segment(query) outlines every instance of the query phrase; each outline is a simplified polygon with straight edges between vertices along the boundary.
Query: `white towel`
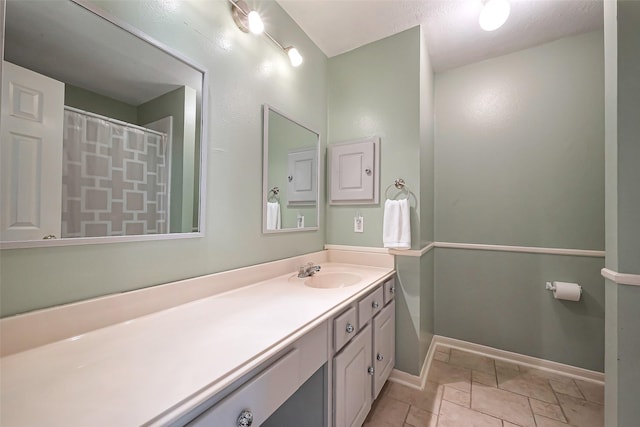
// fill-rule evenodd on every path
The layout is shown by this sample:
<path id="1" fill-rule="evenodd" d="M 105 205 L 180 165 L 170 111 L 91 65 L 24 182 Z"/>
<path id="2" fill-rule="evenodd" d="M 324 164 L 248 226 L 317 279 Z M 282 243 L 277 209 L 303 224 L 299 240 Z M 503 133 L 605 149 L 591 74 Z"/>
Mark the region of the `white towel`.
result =
<path id="1" fill-rule="evenodd" d="M 281 228 L 281 224 L 280 205 L 278 202 L 267 202 L 267 230 L 275 230 Z"/>
<path id="2" fill-rule="evenodd" d="M 384 209 L 383 228 L 383 242 L 385 248 L 399 249 L 403 250 L 410 249 L 411 245 L 410 216 L 410 207 L 407 199 L 399 200 L 386 200 Z"/>

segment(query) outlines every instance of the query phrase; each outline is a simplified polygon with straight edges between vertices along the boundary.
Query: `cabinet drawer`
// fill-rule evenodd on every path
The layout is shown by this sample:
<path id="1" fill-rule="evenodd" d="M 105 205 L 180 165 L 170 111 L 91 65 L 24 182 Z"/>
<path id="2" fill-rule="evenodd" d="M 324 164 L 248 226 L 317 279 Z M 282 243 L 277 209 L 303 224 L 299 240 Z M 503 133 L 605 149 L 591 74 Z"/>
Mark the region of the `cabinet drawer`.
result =
<path id="1" fill-rule="evenodd" d="M 394 299 L 395 294 L 396 290 L 395 279 L 392 278 L 386 282 L 385 282 L 383 287 L 384 291 L 384 303 L 385 305 L 389 303 L 390 301 Z"/>
<path id="2" fill-rule="evenodd" d="M 295 348 L 222 401 L 208 410 L 191 422 L 188 426 L 238 426 L 238 418 L 243 411 L 250 411 L 253 418 L 253 425 L 260 425 L 297 390 L 300 384 L 299 374 L 300 358 L 300 349 Z"/>
<path id="3" fill-rule="evenodd" d="M 357 334 L 357 319 L 355 307 L 352 307 L 334 320 L 334 342 L 335 352 L 337 352 L 353 337 Z"/>
<path id="4" fill-rule="evenodd" d="M 358 316 L 359 324 L 361 327 L 368 323 L 372 317 L 382 309 L 384 304 L 383 290 L 382 287 L 378 287 L 375 291 L 370 294 L 359 301 L 358 306 Z"/>

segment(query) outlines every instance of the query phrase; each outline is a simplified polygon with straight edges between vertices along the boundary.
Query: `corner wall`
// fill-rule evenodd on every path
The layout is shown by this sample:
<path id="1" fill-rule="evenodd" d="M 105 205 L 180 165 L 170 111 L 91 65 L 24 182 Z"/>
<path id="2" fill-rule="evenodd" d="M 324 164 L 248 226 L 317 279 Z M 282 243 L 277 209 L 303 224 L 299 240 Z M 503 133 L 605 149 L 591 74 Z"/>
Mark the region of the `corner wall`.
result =
<path id="1" fill-rule="evenodd" d="M 640 3 L 633 1 L 622 1 L 611 0 L 605 1 L 606 105 L 606 225 L 607 247 L 606 267 L 614 272 L 624 274 L 640 283 L 640 176 L 640 146 L 639 142 L 640 88 L 640 54 L 638 50 L 640 43 Z M 605 426 L 636 427 L 640 418 L 640 409 L 637 398 L 640 393 L 640 309 L 640 287 L 606 280 L 606 295 L 605 406 Z"/>
<path id="2" fill-rule="evenodd" d="M 387 197 L 385 190 L 398 178 L 403 178 L 412 192 L 411 202 L 412 249 L 420 249 L 433 239 L 433 184 L 434 158 L 433 75 L 424 32 L 419 26 L 332 58 L 328 60 L 329 112 L 328 144 L 374 135 L 381 137 L 380 174 L 380 203 L 376 205 L 327 206 L 327 244 L 382 247 L 382 228 L 384 201 Z M 396 369 L 418 376 L 433 336 L 434 301 L 433 296 L 433 251 L 420 256 L 396 256 L 397 279 L 396 322 Z M 353 217 L 358 210 L 364 217 L 364 233 L 353 233 Z M 393 198 L 398 192 L 393 186 L 388 195 Z"/>

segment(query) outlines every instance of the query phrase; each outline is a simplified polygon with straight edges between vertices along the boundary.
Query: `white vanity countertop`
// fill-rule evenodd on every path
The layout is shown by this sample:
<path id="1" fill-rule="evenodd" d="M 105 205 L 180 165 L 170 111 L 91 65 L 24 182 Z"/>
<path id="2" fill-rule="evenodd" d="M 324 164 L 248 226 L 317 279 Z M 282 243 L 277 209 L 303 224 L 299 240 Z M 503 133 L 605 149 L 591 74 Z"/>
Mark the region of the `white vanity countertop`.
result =
<path id="1" fill-rule="evenodd" d="M 218 392 L 282 349 L 393 274 L 393 268 L 331 263 L 323 264 L 323 271 L 348 271 L 362 276 L 361 282 L 349 287 L 333 289 L 319 289 L 307 287 L 292 273 L 90 332 L 83 335 L 35 348 L 0 359 L 1 405 L 0 426 L 64 425 L 121 426 L 167 423 Z"/>

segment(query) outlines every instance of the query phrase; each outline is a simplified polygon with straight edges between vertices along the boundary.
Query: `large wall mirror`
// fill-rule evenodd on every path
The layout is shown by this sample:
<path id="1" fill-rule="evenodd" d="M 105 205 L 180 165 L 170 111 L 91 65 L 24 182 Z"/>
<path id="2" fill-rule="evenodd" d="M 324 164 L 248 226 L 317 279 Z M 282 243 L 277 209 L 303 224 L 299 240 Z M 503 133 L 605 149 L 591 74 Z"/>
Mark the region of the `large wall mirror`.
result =
<path id="1" fill-rule="evenodd" d="M 6 0 L 4 56 L 2 66 L 2 87 L 0 199 L 2 206 L 0 244 L 4 248 L 200 236 L 202 231 L 202 205 L 200 178 L 203 158 L 205 71 L 137 30 L 110 17 L 99 9 L 80 0 Z"/>
<path id="2" fill-rule="evenodd" d="M 268 105 L 263 105 L 263 151 L 264 155 L 263 174 L 263 233 L 272 233 L 311 230 L 317 230 L 319 218 L 318 190 L 319 176 L 319 133 L 303 125 Z"/>

